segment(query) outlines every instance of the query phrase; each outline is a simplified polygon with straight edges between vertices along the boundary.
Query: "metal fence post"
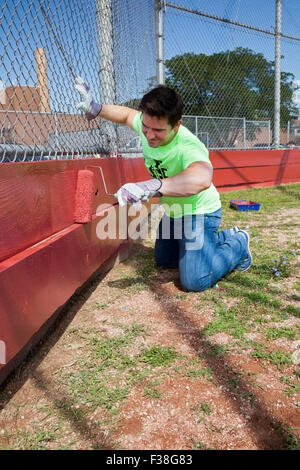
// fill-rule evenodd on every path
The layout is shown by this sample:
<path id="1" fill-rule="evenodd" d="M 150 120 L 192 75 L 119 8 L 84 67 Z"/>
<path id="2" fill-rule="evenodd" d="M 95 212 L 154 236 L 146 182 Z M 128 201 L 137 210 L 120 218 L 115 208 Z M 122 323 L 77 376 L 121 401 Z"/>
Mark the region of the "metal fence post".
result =
<path id="1" fill-rule="evenodd" d="M 290 119 L 287 124 L 287 132 L 286 143 L 287 145 L 290 140 Z"/>
<path id="2" fill-rule="evenodd" d="M 103 103 L 112 104 L 116 104 L 116 88 L 114 64 L 114 57 L 113 48 L 114 42 L 113 31 L 112 0 L 96 0 L 96 18 L 98 38 L 99 68 L 99 73 L 101 92 L 101 98 Z M 106 134 L 108 139 L 107 143 L 111 152 L 115 152 L 117 148 L 117 134 L 115 124 L 102 120 L 101 127 Z"/>
<path id="3" fill-rule="evenodd" d="M 281 57 L 281 31 L 282 9 L 282 0 L 276 0 L 276 13 L 275 36 L 275 72 L 274 103 L 274 145 L 276 149 L 279 149 L 280 143 L 280 96 L 281 74 L 281 69 L 280 65 Z"/>
<path id="4" fill-rule="evenodd" d="M 156 58 L 157 66 L 156 71 L 157 69 L 157 84 L 165 84 L 164 57 L 164 43 L 163 20 L 163 6 L 161 0 L 155 0 L 155 9 L 156 31 Z"/>

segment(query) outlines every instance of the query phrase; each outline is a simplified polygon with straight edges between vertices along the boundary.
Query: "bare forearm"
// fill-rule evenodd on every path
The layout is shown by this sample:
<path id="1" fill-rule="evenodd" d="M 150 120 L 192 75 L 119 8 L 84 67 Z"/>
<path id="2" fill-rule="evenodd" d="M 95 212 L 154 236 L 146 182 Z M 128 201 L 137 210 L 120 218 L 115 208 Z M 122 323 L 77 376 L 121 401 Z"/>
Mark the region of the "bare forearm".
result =
<path id="1" fill-rule="evenodd" d="M 103 104 L 102 109 L 99 115 L 99 117 L 100 117 L 109 121 L 114 122 L 120 124 L 127 125 L 131 126 L 133 117 L 138 112 L 135 110 L 124 106 Z"/>
<path id="2" fill-rule="evenodd" d="M 212 178 L 212 169 L 210 165 L 205 163 L 201 163 L 200 165 L 196 164 L 193 164 L 185 170 L 176 175 L 162 180 L 162 185 L 160 191 L 164 196 L 175 197 L 186 197 L 194 195 L 206 189 L 210 186 Z"/>

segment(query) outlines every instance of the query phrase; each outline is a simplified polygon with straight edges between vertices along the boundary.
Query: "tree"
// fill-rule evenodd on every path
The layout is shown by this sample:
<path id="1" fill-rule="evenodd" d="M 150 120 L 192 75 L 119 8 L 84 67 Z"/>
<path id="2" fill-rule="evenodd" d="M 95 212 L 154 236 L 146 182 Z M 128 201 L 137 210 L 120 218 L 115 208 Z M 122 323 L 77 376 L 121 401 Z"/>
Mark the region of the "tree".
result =
<path id="1" fill-rule="evenodd" d="M 201 116 L 240 117 L 249 120 L 270 120 L 273 127 L 274 107 L 274 87 L 275 79 L 274 62 L 268 60 L 261 54 L 246 48 L 239 47 L 234 50 L 216 53 L 211 55 L 188 53 L 174 57 L 166 61 L 166 84 L 177 90 L 182 97 L 185 104 L 185 114 Z M 295 90 L 293 86 L 294 74 L 281 72 L 281 124 L 285 124 L 295 115 L 296 109 L 292 101 L 292 97 Z M 230 139 L 232 144 L 236 137 L 234 131 Z M 230 132 L 227 128 L 227 137 Z"/>

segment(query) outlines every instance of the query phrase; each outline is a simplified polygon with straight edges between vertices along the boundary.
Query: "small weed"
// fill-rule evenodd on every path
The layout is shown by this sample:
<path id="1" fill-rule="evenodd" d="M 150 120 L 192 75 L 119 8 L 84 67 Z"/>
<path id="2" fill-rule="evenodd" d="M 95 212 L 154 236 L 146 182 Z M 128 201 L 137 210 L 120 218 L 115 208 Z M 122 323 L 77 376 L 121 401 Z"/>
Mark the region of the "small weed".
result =
<path id="1" fill-rule="evenodd" d="M 200 404 L 201 410 L 204 414 L 209 415 L 211 414 L 211 409 L 209 403 L 205 402 L 201 402 Z"/>
<path id="2" fill-rule="evenodd" d="M 280 379 L 282 383 L 283 383 L 288 386 L 287 387 L 285 390 L 285 392 L 287 395 L 291 395 L 295 393 L 298 393 L 300 389 L 300 385 L 297 381 L 292 379 L 292 378 L 284 376 L 283 375 Z"/>
<path id="3" fill-rule="evenodd" d="M 236 388 L 239 384 L 240 382 L 240 378 L 236 377 L 232 377 L 227 381 L 229 389 L 232 390 Z"/>
<path id="4" fill-rule="evenodd" d="M 250 404 L 251 408 L 254 408 L 255 401 L 255 397 L 253 393 L 249 393 L 243 392 L 238 395 L 242 398 L 244 398 L 250 401 Z"/>
<path id="5" fill-rule="evenodd" d="M 300 442 L 299 437 L 298 437 L 293 433 L 294 429 L 292 428 L 285 428 L 285 423 L 281 423 L 277 430 L 284 439 L 285 443 L 282 450 L 300 450 Z"/>
<path id="6" fill-rule="evenodd" d="M 161 398 L 162 394 L 162 392 L 158 389 L 149 387 L 151 388 L 145 388 L 145 392 L 144 396 L 148 398 Z"/>
<path id="7" fill-rule="evenodd" d="M 187 298 L 188 294 L 184 293 L 185 294 L 176 294 L 176 298 L 179 299 L 183 300 Z"/>
<path id="8" fill-rule="evenodd" d="M 192 450 L 215 450 L 214 448 L 210 448 L 205 446 L 201 441 L 197 442 L 193 439 L 192 440 L 193 445 Z"/>
<path id="9" fill-rule="evenodd" d="M 94 308 L 97 309 L 104 309 L 108 307 L 108 304 L 106 303 L 99 303 L 95 304 Z"/>
<path id="10" fill-rule="evenodd" d="M 207 349 L 204 355 L 200 353 L 199 356 L 204 357 L 206 355 L 210 357 L 221 357 L 225 355 L 230 349 L 230 346 L 221 344 L 219 346 L 218 344 L 214 345 L 209 343 L 207 343 L 208 348 Z"/>
<path id="11" fill-rule="evenodd" d="M 288 277 L 290 276 L 292 271 L 292 267 L 286 255 L 283 255 L 277 259 L 273 259 L 273 265 L 272 269 L 273 275 L 275 278 L 284 277 Z"/>
<path id="12" fill-rule="evenodd" d="M 179 356 L 176 351 L 174 347 L 165 347 L 156 345 L 148 349 L 144 349 L 139 358 L 141 362 L 149 364 L 153 367 L 168 365 L 175 361 Z"/>

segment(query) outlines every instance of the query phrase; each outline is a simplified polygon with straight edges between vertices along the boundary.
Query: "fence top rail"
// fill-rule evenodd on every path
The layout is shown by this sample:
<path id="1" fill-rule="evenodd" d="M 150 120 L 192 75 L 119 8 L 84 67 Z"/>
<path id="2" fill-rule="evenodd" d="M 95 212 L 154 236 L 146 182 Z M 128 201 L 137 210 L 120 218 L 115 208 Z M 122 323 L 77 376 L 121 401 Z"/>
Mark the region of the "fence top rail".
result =
<path id="1" fill-rule="evenodd" d="M 234 120 L 240 120 L 248 122 L 262 123 L 269 124 L 270 122 L 270 120 L 266 120 L 262 121 L 258 120 L 247 120 L 246 118 L 242 117 L 232 117 L 224 116 L 226 117 L 216 116 L 208 116 L 190 115 L 183 115 L 182 118 L 187 118 L 206 119 L 220 119 L 225 120 L 223 119 Z"/>
<path id="2" fill-rule="evenodd" d="M 206 13 L 202 11 L 196 10 L 169 2 L 165 2 L 165 6 L 183 11 L 208 18 L 218 21 L 230 24 L 247 29 L 253 30 L 259 32 L 273 36 L 280 36 L 284 38 L 300 41 L 300 38 L 295 36 L 287 35 L 283 33 L 279 33 L 274 31 L 268 30 L 253 26 L 247 24 L 234 21 L 229 19 Z"/>
<path id="3" fill-rule="evenodd" d="M 9 114 L 17 114 L 42 115 L 50 115 L 48 116 L 55 115 L 66 115 L 71 116 L 69 115 L 76 116 L 82 116 L 82 114 L 80 113 L 73 113 L 57 111 L 41 111 L 21 110 L 8 110 L 2 109 L 1 108 L 0 113 Z"/>

